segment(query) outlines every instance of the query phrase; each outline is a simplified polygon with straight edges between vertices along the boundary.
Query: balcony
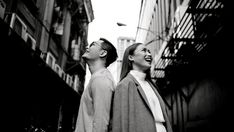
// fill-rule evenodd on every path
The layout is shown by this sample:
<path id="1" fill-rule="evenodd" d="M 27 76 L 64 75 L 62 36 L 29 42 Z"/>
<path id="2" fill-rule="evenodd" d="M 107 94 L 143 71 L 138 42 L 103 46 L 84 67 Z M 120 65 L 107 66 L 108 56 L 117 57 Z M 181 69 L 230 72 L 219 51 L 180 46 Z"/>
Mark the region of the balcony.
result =
<path id="1" fill-rule="evenodd" d="M 0 19 L 1 37 L 2 50 L 1 54 L 2 58 L 2 67 L 1 67 L 4 72 L 2 73 L 1 84 L 2 93 L 4 93 L 4 102 L 3 112 L 7 117 L 5 121 L 7 125 L 7 131 L 32 131 L 34 130 L 50 132 L 61 131 L 73 131 L 75 127 L 76 120 L 80 97 L 80 95 L 72 88 L 53 70 L 39 57 L 40 52 L 38 50 L 34 51 L 25 41 L 6 24 Z"/>

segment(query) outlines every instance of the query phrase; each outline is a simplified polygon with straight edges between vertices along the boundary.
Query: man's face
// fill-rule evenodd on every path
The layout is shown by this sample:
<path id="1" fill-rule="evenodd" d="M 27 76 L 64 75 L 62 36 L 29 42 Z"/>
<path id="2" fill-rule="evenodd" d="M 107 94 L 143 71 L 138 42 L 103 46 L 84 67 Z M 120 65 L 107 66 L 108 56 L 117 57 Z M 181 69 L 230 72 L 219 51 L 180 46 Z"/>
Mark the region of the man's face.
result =
<path id="1" fill-rule="evenodd" d="M 101 45 L 103 44 L 100 44 L 104 41 L 101 40 L 96 41 L 92 42 L 86 50 L 86 52 L 82 55 L 82 59 L 83 58 L 86 60 L 95 60 L 99 58 L 100 58 L 100 54 L 103 49 L 102 49 Z"/>

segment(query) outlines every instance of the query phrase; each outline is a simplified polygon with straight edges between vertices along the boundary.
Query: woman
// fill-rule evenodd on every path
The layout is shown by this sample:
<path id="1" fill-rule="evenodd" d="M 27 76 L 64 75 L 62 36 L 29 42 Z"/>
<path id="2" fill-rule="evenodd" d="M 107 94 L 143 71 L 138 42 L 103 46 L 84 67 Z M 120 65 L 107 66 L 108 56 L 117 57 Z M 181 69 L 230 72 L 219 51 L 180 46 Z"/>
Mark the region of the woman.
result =
<path id="1" fill-rule="evenodd" d="M 121 75 L 120 76 L 120 81 L 117 86 L 114 96 L 113 105 L 113 123 L 112 121 L 113 132 L 172 132 L 171 126 L 166 113 L 165 105 L 161 97 L 157 91 L 156 87 L 155 87 L 150 79 L 150 70 L 152 59 L 150 52 L 146 47 L 146 46 L 141 43 L 136 43 L 126 48 L 123 59 Z"/>

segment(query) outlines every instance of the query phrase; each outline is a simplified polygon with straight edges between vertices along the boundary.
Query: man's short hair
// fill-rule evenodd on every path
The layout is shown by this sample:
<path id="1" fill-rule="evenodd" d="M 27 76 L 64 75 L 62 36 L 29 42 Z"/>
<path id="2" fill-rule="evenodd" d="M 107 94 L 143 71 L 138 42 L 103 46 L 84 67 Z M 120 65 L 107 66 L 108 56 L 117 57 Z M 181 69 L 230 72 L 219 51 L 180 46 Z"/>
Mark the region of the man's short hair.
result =
<path id="1" fill-rule="evenodd" d="M 102 38 L 98 39 L 103 41 L 102 45 L 103 49 L 107 51 L 106 62 L 105 66 L 108 67 L 112 62 L 113 64 L 114 60 L 115 62 L 118 57 L 116 49 L 112 43 L 106 39 L 104 38 Z"/>

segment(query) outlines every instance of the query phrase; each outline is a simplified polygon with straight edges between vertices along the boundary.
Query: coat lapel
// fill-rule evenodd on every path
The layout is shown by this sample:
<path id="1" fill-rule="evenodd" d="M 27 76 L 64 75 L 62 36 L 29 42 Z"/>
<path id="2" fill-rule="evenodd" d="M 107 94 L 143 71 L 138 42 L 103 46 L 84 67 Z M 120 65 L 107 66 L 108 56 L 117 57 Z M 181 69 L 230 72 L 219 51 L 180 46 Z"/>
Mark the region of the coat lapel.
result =
<path id="1" fill-rule="evenodd" d="M 166 126 L 167 132 L 172 132 L 172 130 L 170 122 L 167 116 L 166 109 L 166 108 L 164 104 L 163 100 L 157 90 L 156 91 L 157 86 L 156 86 L 150 81 L 147 80 L 151 86 L 153 90 L 158 98 L 161 106 L 164 118 L 166 122 Z M 129 78 L 135 82 L 136 86 L 137 89 L 140 95 L 143 99 L 144 103 L 145 101 L 146 106 L 149 110 L 153 117 L 154 118 L 153 114 L 148 101 L 146 96 L 145 93 L 137 80 L 129 73 L 127 76 L 129 77 L 127 78 Z"/>
<path id="2" fill-rule="evenodd" d="M 161 96 L 158 92 L 156 88 L 157 88 L 157 86 L 151 82 L 149 81 L 148 81 L 151 86 L 154 87 L 153 89 L 155 93 L 159 100 L 163 114 L 166 124 L 166 126 L 167 132 L 172 132 L 172 130 L 170 122 L 166 111 L 166 107 L 164 102 Z"/>
<path id="3" fill-rule="evenodd" d="M 146 104 L 147 107 L 150 111 L 153 117 L 153 114 L 150 107 L 149 103 L 145 94 L 145 93 L 137 80 L 130 74 L 128 74 L 129 78 L 130 78 L 134 81 L 139 92 L 141 96 Z"/>
<path id="4" fill-rule="evenodd" d="M 161 106 L 162 111 L 164 116 L 165 116 L 166 112 L 165 107 L 163 100 L 160 95 L 156 89 L 157 87 L 149 81 L 147 80 L 149 84 L 150 84 L 158 99 Z"/>

